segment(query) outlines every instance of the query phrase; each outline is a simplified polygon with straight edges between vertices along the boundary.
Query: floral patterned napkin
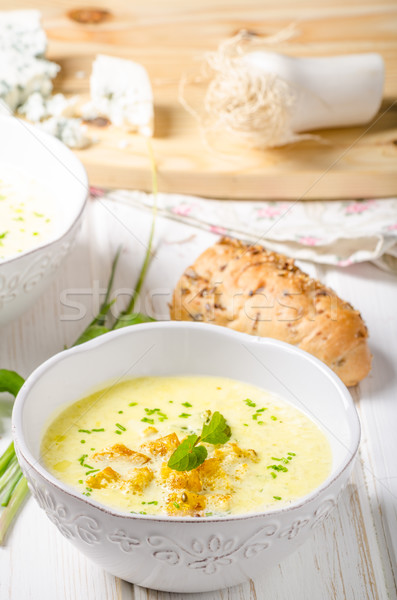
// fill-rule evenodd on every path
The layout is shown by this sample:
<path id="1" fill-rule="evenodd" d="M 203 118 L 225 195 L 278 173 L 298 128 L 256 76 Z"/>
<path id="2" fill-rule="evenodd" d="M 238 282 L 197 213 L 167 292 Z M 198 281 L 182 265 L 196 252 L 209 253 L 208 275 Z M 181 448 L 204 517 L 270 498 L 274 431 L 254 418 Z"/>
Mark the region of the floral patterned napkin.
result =
<path id="1" fill-rule="evenodd" d="M 397 199 L 325 201 L 283 202 L 210 200 L 191 196 L 172 194 L 158 194 L 158 212 L 163 216 L 222 235 L 237 237 L 251 243 L 260 243 L 272 250 L 283 253 L 298 259 L 341 266 L 366 261 L 372 261 L 383 269 L 397 272 Z M 104 196 L 108 199 L 148 210 L 152 210 L 153 196 L 142 192 L 118 190 L 108 192 L 94 187 L 91 192 L 95 196 Z"/>

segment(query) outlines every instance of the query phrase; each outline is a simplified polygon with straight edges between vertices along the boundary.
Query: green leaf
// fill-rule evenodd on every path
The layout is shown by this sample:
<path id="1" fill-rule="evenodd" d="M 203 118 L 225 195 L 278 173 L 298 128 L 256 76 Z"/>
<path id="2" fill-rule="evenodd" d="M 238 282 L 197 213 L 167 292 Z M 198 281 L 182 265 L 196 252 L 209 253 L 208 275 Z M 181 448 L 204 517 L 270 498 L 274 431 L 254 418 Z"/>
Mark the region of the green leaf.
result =
<path id="1" fill-rule="evenodd" d="M 76 346 L 84 343 L 102 335 L 110 330 L 106 326 L 98 325 L 94 324 L 89 326 L 80 336 L 74 344 Z"/>
<path id="2" fill-rule="evenodd" d="M 194 434 L 187 437 L 178 447 L 171 456 L 168 462 L 168 467 L 174 470 L 181 471 L 189 471 L 197 467 L 204 462 L 208 454 L 206 448 L 203 446 L 196 446 L 196 445 L 200 437 Z"/>
<path id="3" fill-rule="evenodd" d="M 16 397 L 18 393 L 24 382 L 24 379 L 20 375 L 13 371 L 4 369 L 0 369 L 0 392 L 7 392 L 11 394 Z"/>
<path id="4" fill-rule="evenodd" d="M 130 315 L 123 313 L 122 312 L 119 316 L 117 321 L 114 327 L 115 330 L 118 329 L 129 326 L 149 322 L 153 322 L 156 320 L 142 313 L 137 313 Z"/>
<path id="5" fill-rule="evenodd" d="M 230 439 L 231 435 L 231 430 L 226 421 L 224 417 L 217 411 L 213 414 L 209 423 L 203 425 L 201 437 L 201 441 L 206 443 L 215 444 L 224 444 Z"/>

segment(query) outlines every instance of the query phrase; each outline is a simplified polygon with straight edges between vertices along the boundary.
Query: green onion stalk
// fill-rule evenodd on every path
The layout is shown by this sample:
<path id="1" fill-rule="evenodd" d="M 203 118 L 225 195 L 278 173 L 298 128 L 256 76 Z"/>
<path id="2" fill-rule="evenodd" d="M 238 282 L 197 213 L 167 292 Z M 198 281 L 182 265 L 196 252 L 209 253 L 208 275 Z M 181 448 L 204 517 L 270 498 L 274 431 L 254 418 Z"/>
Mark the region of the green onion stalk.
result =
<path id="1" fill-rule="evenodd" d="M 158 190 L 156 166 L 150 141 L 148 139 L 148 150 L 151 164 L 153 199 L 153 208 L 151 225 L 147 247 L 143 263 L 129 303 L 126 308 L 116 318 L 113 323 L 109 323 L 109 312 L 115 301 L 111 296 L 111 292 L 122 247 L 119 247 L 113 260 L 107 286 L 105 297 L 97 315 L 80 335 L 73 345 L 74 346 L 84 343 L 112 330 L 136 324 L 153 321 L 154 319 L 140 312 L 134 312 L 135 304 L 144 283 L 151 260 L 157 210 L 157 196 Z M 3 509 L 0 514 L 0 546 L 4 543 L 5 537 L 28 493 L 28 487 L 27 482 L 18 463 L 13 441 L 0 457 L 0 504 Z M 0 368 L 0 392 L 9 392 L 15 399 L 25 380 L 20 375 L 13 371 Z"/>

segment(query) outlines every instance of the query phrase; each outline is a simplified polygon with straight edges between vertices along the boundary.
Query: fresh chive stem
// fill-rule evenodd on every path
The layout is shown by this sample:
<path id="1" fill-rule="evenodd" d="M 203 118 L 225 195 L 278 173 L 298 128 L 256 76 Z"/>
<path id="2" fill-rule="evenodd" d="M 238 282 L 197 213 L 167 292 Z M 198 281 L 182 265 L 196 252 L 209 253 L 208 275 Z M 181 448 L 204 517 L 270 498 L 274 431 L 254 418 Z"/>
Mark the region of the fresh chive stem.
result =
<path id="1" fill-rule="evenodd" d="M 3 454 L 0 458 L 0 477 L 6 470 L 8 465 L 12 459 L 15 455 L 14 442 L 13 443 L 12 441 Z"/>
<path id="2" fill-rule="evenodd" d="M 3 543 L 8 530 L 13 520 L 28 492 L 28 488 L 26 479 L 23 476 L 18 482 L 12 494 L 9 502 L 7 507 L 3 511 L 0 516 L 0 546 Z"/>

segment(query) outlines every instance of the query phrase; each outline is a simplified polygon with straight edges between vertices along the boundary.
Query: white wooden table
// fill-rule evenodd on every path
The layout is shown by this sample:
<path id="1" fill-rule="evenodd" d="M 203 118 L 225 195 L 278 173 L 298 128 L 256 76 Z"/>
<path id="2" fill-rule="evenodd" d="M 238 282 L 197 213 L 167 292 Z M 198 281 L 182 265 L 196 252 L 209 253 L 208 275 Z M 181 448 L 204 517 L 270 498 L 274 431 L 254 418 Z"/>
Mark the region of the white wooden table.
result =
<path id="1" fill-rule="evenodd" d="M 367 263 L 343 269 L 308 266 L 310 273 L 320 278 L 361 311 L 368 325 L 374 361 L 372 373 L 360 386 L 352 390 L 363 428 L 361 448 L 351 481 L 338 507 L 307 543 L 294 554 L 250 584 L 216 592 L 189 596 L 193 600 L 341 600 L 396 599 L 397 496 L 397 278 Z M 115 284 L 119 292 L 119 306 L 126 301 L 125 291 L 134 281 L 141 263 L 150 223 L 149 215 L 121 205 L 107 203 L 91 201 L 77 246 L 60 270 L 52 285 L 32 309 L 0 334 L 0 367 L 14 369 L 26 377 L 41 362 L 73 342 L 91 319 L 98 306 L 98 289 L 104 287 L 117 245 L 123 241 L 124 249 Z M 146 590 L 119 580 L 99 569 L 74 549 L 30 498 L 25 505 L 13 530 L 0 551 L 0 600 L 106 600 L 177 599 L 187 596 Z M 216 239 L 212 234 L 163 219 L 158 221 L 156 238 L 157 254 L 153 260 L 142 297 L 146 302 L 141 308 L 159 318 L 168 318 L 167 301 L 181 271 L 198 253 Z M 0 451 L 6 446 L 9 438 L 11 402 L 4 394 L 0 399 Z M 157 291 L 150 299 L 148 290 Z"/>

